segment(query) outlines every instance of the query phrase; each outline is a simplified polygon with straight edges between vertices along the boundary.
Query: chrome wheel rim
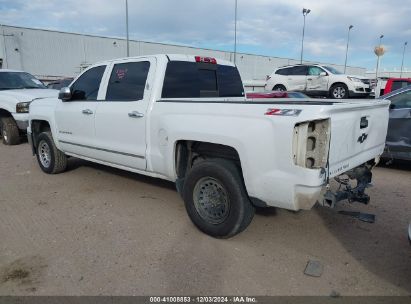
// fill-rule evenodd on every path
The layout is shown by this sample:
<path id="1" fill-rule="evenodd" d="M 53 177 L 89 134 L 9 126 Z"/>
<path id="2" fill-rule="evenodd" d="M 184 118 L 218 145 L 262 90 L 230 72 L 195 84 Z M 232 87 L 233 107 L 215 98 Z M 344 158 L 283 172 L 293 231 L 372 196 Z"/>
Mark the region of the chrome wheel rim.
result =
<path id="1" fill-rule="evenodd" d="M 8 142 L 8 136 L 6 130 L 3 129 L 2 132 L 2 137 L 4 138 L 5 142 Z"/>
<path id="2" fill-rule="evenodd" d="M 50 149 L 48 143 L 43 140 L 43 141 L 40 142 L 39 147 L 39 159 L 43 167 L 48 168 L 50 165 L 51 160 Z"/>
<path id="3" fill-rule="evenodd" d="M 333 91 L 333 96 L 336 98 L 340 99 L 344 97 L 346 92 L 345 88 L 341 87 L 336 87 Z"/>
<path id="4" fill-rule="evenodd" d="M 196 210 L 200 217 L 210 223 L 215 225 L 223 223 L 229 215 L 230 204 L 229 199 L 227 192 L 221 183 L 217 180 L 213 178 L 209 177 L 204 177 L 199 180 L 196 184 L 194 188 L 193 195 L 193 199 Z"/>
<path id="5" fill-rule="evenodd" d="M 278 86 L 278 88 L 277 86 L 275 90 L 274 88 L 274 91 L 282 92 L 286 90 L 281 86 Z"/>

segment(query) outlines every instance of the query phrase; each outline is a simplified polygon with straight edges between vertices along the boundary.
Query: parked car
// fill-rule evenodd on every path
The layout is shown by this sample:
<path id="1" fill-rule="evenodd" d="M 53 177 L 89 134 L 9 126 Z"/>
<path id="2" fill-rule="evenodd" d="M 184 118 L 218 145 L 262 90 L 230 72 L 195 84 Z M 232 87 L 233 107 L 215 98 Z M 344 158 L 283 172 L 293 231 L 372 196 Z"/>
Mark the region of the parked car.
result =
<path id="1" fill-rule="evenodd" d="M 70 84 L 74 79 L 75 78 L 62 78 L 64 79 L 55 80 L 47 84 L 47 88 L 52 89 L 60 90 L 60 89 L 64 87 L 68 87 Z"/>
<path id="2" fill-rule="evenodd" d="M 411 160 L 411 86 L 408 86 L 385 95 L 380 97 L 380 100 L 390 100 L 391 102 L 389 113 L 389 120 L 386 143 L 386 148 L 383 156 L 387 158 L 407 160 Z"/>
<path id="3" fill-rule="evenodd" d="M 214 58 L 174 54 L 133 57 L 102 62 L 91 66 L 75 79 L 69 88 L 62 88 L 58 98 L 49 98 L 42 102 L 35 101 L 30 105 L 29 140 L 40 167 L 46 174 L 62 173 L 66 168 L 68 155 L 141 174 L 175 182 L 178 191 L 183 198 L 188 215 L 199 229 L 213 237 L 230 237 L 244 230 L 252 220 L 255 206 L 263 207 L 272 206 L 294 210 L 309 209 L 319 200 L 329 206 L 349 195 L 351 201 L 368 202 L 369 198 L 364 191 L 371 178 L 370 170 L 384 149 L 388 117 L 389 101 L 341 102 L 325 101 L 309 102 L 303 101 L 278 102 L 271 100 L 249 101 L 245 98 L 243 84 L 238 70 L 231 62 Z M 328 197 L 321 200 L 321 194 L 329 179 L 343 173 L 358 181 L 358 187 L 343 193 L 326 192 Z"/>
<path id="4" fill-rule="evenodd" d="M 407 86 L 411 85 L 411 78 L 389 78 L 386 83 L 384 90 L 384 95 L 385 95 L 391 92 Z"/>
<path id="5" fill-rule="evenodd" d="M 266 83 L 265 90 L 286 91 L 299 91 L 311 96 L 327 96 L 331 98 L 338 99 L 353 97 L 368 97 L 371 91 L 370 89 L 369 80 L 358 76 L 352 76 L 341 73 L 333 67 L 315 64 L 312 65 L 298 64 L 299 65 L 287 66 L 276 69 L 268 78 Z"/>
<path id="6" fill-rule="evenodd" d="M 277 91 L 270 91 L 266 92 L 247 92 L 246 94 L 246 98 L 250 99 L 269 98 L 308 98 L 310 97 L 305 94 L 300 92 Z"/>
<path id="7" fill-rule="evenodd" d="M 29 105 L 32 101 L 46 97 L 57 97 L 59 91 L 53 90 L 48 90 L 40 81 L 30 74 L 26 72 L 6 69 L 0 69 L 0 138 L 2 138 L 2 142 L 7 145 L 14 145 L 20 143 L 20 135 L 25 134 L 28 124 L 28 117 Z"/>

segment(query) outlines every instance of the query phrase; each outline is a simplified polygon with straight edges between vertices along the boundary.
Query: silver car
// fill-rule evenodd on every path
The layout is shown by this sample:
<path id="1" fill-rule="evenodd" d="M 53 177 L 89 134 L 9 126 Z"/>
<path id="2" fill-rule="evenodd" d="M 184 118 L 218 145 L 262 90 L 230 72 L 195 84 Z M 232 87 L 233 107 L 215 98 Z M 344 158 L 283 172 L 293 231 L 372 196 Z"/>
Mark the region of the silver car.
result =
<path id="1" fill-rule="evenodd" d="M 388 130 L 387 132 L 386 147 L 383 157 L 394 159 L 398 159 L 410 161 L 411 159 L 411 132 L 410 134 L 411 126 L 411 85 L 382 96 L 378 99 L 387 99 L 391 101 Z"/>

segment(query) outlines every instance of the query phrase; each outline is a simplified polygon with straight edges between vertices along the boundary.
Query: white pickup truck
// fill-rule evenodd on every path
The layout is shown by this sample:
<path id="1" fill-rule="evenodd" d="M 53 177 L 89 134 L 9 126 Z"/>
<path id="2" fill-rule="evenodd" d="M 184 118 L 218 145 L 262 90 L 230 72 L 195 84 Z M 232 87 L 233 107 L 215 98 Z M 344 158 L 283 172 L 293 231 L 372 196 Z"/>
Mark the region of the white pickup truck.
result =
<path id="1" fill-rule="evenodd" d="M 309 209 L 317 202 L 331 206 L 343 199 L 368 203 L 369 198 L 364 191 L 371 180 L 371 169 L 377 161 L 384 148 L 387 129 L 389 101 L 377 100 L 336 102 L 326 100 L 282 99 L 246 100 L 240 74 L 232 63 L 214 58 L 183 55 L 155 55 L 107 61 L 93 65 L 76 78 L 69 88 L 62 88 L 58 98 L 50 98 L 30 104 L 28 136 L 41 168 L 46 173 L 60 173 L 66 169 L 68 155 L 98 163 L 174 182 L 183 198 L 189 217 L 200 230 L 214 237 L 230 237 L 244 230 L 252 220 L 255 207 L 273 206 L 292 210 Z M 334 192 L 326 187 L 330 178 L 344 174 L 357 181 L 357 186 Z"/>
<path id="2" fill-rule="evenodd" d="M 6 69 L 0 69 L 0 137 L 5 145 L 14 145 L 20 143 L 20 136 L 27 131 L 28 121 L 29 104 L 34 100 L 46 97 L 57 97 L 59 91 L 47 89 L 40 81 L 30 74 L 26 72 Z"/>

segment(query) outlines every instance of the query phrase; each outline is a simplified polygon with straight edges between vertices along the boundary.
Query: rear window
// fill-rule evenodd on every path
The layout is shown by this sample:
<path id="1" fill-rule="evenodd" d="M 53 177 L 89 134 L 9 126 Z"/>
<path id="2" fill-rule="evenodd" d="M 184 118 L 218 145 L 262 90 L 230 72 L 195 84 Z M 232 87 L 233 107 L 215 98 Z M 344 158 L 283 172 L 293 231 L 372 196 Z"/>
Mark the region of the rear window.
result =
<path id="1" fill-rule="evenodd" d="M 188 98 L 211 97 L 244 97 L 244 92 L 241 79 L 237 69 L 235 67 L 205 63 L 201 63 L 180 61 L 170 61 L 167 66 L 162 93 L 162 98 Z"/>
<path id="2" fill-rule="evenodd" d="M 275 74 L 282 75 L 290 75 L 291 68 L 285 68 L 277 70 Z"/>

